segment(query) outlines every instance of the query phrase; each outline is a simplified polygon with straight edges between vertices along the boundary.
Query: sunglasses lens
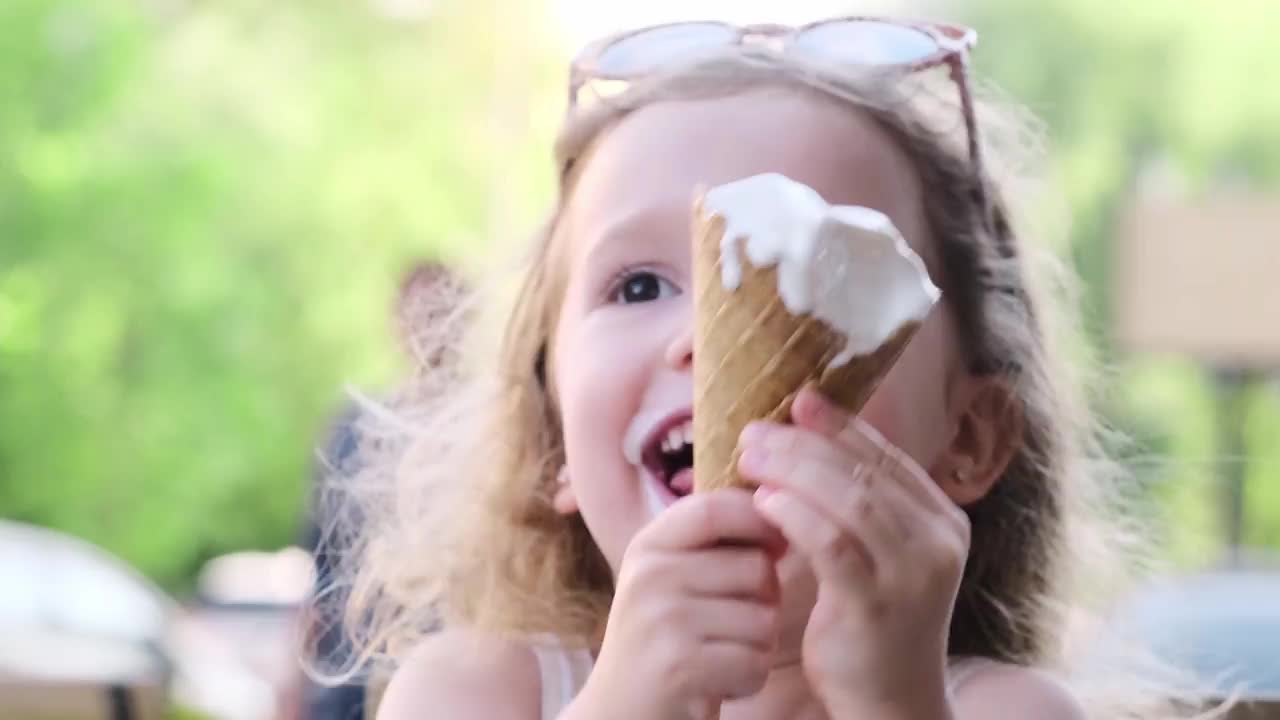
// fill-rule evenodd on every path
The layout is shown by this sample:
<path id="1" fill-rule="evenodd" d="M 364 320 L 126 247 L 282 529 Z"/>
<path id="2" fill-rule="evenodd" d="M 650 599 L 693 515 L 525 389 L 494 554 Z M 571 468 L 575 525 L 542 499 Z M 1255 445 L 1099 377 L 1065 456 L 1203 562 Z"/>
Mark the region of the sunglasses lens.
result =
<path id="1" fill-rule="evenodd" d="M 845 21 L 818 25 L 808 29 L 794 39 L 795 50 L 820 60 L 854 65 L 877 66 L 909 64 L 926 58 L 939 51 L 939 45 L 931 36 L 920 30 L 878 21 Z"/>
<path id="2" fill-rule="evenodd" d="M 685 23 L 654 28 L 627 36 L 608 46 L 598 58 L 597 65 L 601 73 L 619 75 L 649 72 L 669 63 L 691 60 L 700 55 L 709 54 L 733 42 L 735 38 L 735 31 L 727 25 L 716 23 Z"/>

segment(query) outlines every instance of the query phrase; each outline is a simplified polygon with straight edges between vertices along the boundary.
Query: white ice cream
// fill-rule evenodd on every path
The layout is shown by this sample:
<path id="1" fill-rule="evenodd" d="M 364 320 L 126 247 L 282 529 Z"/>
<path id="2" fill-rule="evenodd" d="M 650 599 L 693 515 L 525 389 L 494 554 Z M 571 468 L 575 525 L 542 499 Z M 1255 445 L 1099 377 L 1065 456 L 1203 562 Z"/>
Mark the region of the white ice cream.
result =
<path id="1" fill-rule="evenodd" d="M 703 206 L 708 213 L 723 218 L 726 226 L 721 246 L 722 280 L 725 289 L 734 290 L 742 283 L 742 257 L 758 268 L 776 266 L 779 297 L 794 315 L 811 314 L 847 337 L 844 349 L 830 362 L 833 368 L 875 351 L 907 322 L 922 322 L 940 295 L 919 256 L 913 252 L 891 220 L 881 212 L 866 207 L 830 205 L 813 189 L 777 173 L 754 176 L 713 188 L 706 193 Z"/>

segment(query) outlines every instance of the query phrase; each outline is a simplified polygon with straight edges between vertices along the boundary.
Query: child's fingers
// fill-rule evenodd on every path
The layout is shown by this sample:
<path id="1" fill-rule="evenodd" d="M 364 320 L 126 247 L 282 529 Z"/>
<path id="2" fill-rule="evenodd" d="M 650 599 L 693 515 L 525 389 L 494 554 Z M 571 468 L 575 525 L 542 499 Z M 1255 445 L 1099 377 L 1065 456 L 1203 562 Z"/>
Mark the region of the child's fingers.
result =
<path id="1" fill-rule="evenodd" d="M 850 450 L 866 463 L 895 479 L 926 507 L 932 510 L 945 512 L 951 508 L 952 503 L 922 467 L 905 452 L 893 445 L 871 425 L 830 402 L 811 385 L 801 390 L 792 406 L 793 419 L 801 426 L 810 428 L 833 439 Z"/>
<path id="2" fill-rule="evenodd" d="M 879 562 L 891 555 L 900 555 L 908 546 L 912 539 L 924 533 L 934 520 L 931 513 L 925 509 L 898 483 L 882 477 L 866 484 L 862 496 L 855 500 L 847 519 L 850 525 L 857 528 Z"/>
<path id="3" fill-rule="evenodd" d="M 720 544 L 733 543 L 752 545 L 776 551 L 786 543 L 776 530 L 760 516 L 753 503 L 749 491 L 733 488 L 705 493 L 697 493 L 680 499 L 639 532 L 631 544 L 636 547 L 663 550 L 684 550 L 713 547 Z"/>
<path id="4" fill-rule="evenodd" d="M 792 420 L 799 425 L 810 428 L 832 438 L 836 438 L 846 425 L 850 414 L 827 399 L 811 382 L 804 386 L 793 400 L 791 408 Z"/>
<path id="5" fill-rule="evenodd" d="M 667 621 L 673 626 L 687 628 L 704 641 L 741 643 L 766 651 L 772 650 L 776 644 L 778 624 L 778 610 L 773 606 L 745 600 L 716 598 L 698 598 L 683 602 L 670 611 L 676 616 Z"/>
<path id="6" fill-rule="evenodd" d="M 698 685 L 705 696 L 729 700 L 748 697 L 757 693 L 764 685 L 770 670 L 770 652 L 742 643 L 717 641 L 702 644 L 687 659 L 688 671 L 686 677 L 673 677 L 671 681 Z"/>
<path id="7" fill-rule="evenodd" d="M 738 467 L 742 475 L 759 483 L 794 492 L 844 526 L 856 513 L 866 494 L 867 486 L 873 481 L 868 468 L 849 453 L 833 446 L 831 440 L 800 428 L 772 426 L 766 429 L 760 428 L 754 436 L 744 433 L 745 442 Z"/>
<path id="8" fill-rule="evenodd" d="M 908 541 L 931 537 L 935 534 L 967 535 L 967 518 L 917 464 L 861 420 L 827 403 L 811 388 L 806 388 L 793 404 L 800 427 L 755 423 L 744 434 L 744 450 L 739 471 L 761 483 L 790 490 L 849 532 L 858 533 L 879 563 L 882 546 L 889 555 L 900 552 Z"/>
<path id="9" fill-rule="evenodd" d="M 692 569 L 682 581 L 682 587 L 685 591 L 702 596 L 734 596 L 768 602 L 775 602 L 780 594 L 776 565 L 776 561 L 760 548 L 745 547 L 725 547 L 679 554 L 673 558 L 673 562 L 679 562 L 682 568 Z"/>
<path id="10" fill-rule="evenodd" d="M 876 569 L 875 559 L 858 534 L 847 530 L 792 492 L 763 486 L 756 491 L 755 498 L 761 513 L 776 525 L 791 545 L 808 558 L 819 576 L 833 579 L 847 586 L 859 584 L 874 576 Z"/>
<path id="11" fill-rule="evenodd" d="M 912 458 L 889 442 L 871 425 L 860 418 L 853 417 L 844 434 L 845 441 L 853 445 L 860 444 L 861 450 L 872 453 L 878 448 L 880 453 L 880 466 L 892 478 L 896 480 L 895 484 L 914 500 L 921 508 L 944 521 L 954 529 L 967 527 L 968 520 L 963 510 L 950 499 L 936 481 Z"/>
<path id="12" fill-rule="evenodd" d="M 784 490 L 792 492 L 806 502 L 809 508 L 824 515 L 842 531 L 856 535 L 871 556 L 875 567 L 881 570 L 894 564 L 913 536 L 920 534 L 920 526 L 932 521 L 927 512 L 918 506 L 897 483 L 875 479 L 873 474 L 860 465 L 850 477 L 838 470 L 802 461 L 789 469 L 763 479 L 765 490 Z"/>
<path id="13" fill-rule="evenodd" d="M 958 566 L 961 571 L 969 549 L 969 538 L 966 515 L 952 504 L 949 514 L 936 513 L 923 506 L 909 491 L 905 484 L 883 477 L 867 485 L 865 493 L 848 519 L 849 524 L 857 529 L 857 535 L 870 552 L 879 571 L 878 579 L 882 588 L 900 586 L 905 580 L 908 588 L 941 580 L 950 581 Z"/>
<path id="14" fill-rule="evenodd" d="M 863 512 L 856 520 L 862 530 L 859 534 L 871 550 L 879 567 L 884 570 L 880 578 L 883 587 L 906 587 L 908 592 L 940 587 L 936 583 L 948 583 L 958 579 L 968 555 L 969 539 L 966 516 L 958 509 L 953 510 L 957 520 L 925 509 L 899 482 L 881 482 L 870 492 Z"/>
<path id="15" fill-rule="evenodd" d="M 738 469 L 745 476 L 764 484 L 794 492 L 848 531 L 862 531 L 870 517 L 884 522 L 892 537 L 902 540 L 909 536 L 911 524 L 921 521 L 921 509 L 915 508 L 900 483 L 869 466 L 846 448 L 827 437 L 805 428 L 760 424 L 743 433 L 747 441 Z M 876 494 L 883 494 L 894 502 L 877 501 Z M 871 510 L 876 505 L 887 505 L 881 512 Z"/>

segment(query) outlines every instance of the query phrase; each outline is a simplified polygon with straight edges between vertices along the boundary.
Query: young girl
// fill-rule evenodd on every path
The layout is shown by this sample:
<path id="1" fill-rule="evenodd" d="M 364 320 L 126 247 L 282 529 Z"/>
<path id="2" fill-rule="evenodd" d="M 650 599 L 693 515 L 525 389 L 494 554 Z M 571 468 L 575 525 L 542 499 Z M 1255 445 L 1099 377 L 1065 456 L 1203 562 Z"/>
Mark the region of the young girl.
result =
<path id="1" fill-rule="evenodd" d="M 1075 538 L 1098 538 L 1087 510 L 1107 478 L 1068 375 L 1055 365 L 1045 305 L 1028 277 L 1027 247 L 1014 229 L 976 120 L 965 60 L 971 35 L 959 29 L 863 19 L 835 19 L 798 29 L 689 23 L 639 30 L 595 44 L 573 66 L 570 110 L 556 149 L 562 181 L 557 205 L 534 250 L 496 353 L 477 353 L 464 379 L 434 393 L 417 446 L 402 463 L 395 495 L 365 521 L 379 527 L 360 553 L 351 609 L 366 648 L 392 653 L 400 663 L 381 704 L 380 718 L 697 718 L 719 709 L 722 718 L 1077 718 L 1088 704 L 1050 671 L 1060 667 Z M 852 418 L 809 389 L 797 398 L 789 425 L 755 423 L 743 433 L 741 471 L 761 488 L 680 496 L 622 453 L 625 436 L 653 446 L 689 422 L 692 396 L 691 212 L 696 189 L 772 171 L 812 186 L 830 203 L 868 206 L 888 214 L 924 262 L 944 297 L 861 414 Z M 646 497 L 656 491 L 667 506 L 655 513 Z"/>

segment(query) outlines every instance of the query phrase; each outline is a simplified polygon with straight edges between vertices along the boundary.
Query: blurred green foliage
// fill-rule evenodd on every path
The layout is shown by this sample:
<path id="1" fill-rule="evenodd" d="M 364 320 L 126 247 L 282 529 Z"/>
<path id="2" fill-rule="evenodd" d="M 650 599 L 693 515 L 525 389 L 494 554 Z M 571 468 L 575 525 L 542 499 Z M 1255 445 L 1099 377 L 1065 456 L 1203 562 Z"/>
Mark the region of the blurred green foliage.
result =
<path id="1" fill-rule="evenodd" d="M 1280 55 L 1274 50 L 1274 29 L 1280 26 L 1280 4 L 1270 0 L 1117 2 L 1105 0 L 961 0 L 959 16 L 981 32 L 976 67 L 1046 122 L 1056 185 L 1070 209 L 1069 256 L 1085 283 L 1085 319 L 1090 338 L 1110 370 L 1101 389 L 1101 406 L 1117 424 L 1140 442 L 1135 464 L 1159 505 L 1171 553 L 1185 562 L 1213 561 L 1223 536 L 1222 483 L 1228 464 L 1243 460 L 1225 456 L 1220 440 L 1218 391 L 1212 370 L 1182 357 L 1125 357 L 1108 337 L 1112 257 L 1117 222 L 1136 195 L 1143 173 L 1156 166 L 1177 177 L 1191 197 L 1226 185 L 1280 193 L 1280 97 L 1263 79 L 1280 74 Z M 1280 549 L 1280 386 L 1256 382 L 1246 390 L 1246 493 L 1245 544 Z M 1258 327 L 1259 333 L 1280 332 L 1276 327 Z"/>
<path id="2" fill-rule="evenodd" d="M 373 387 L 391 380 L 398 368 L 389 311 L 399 271 L 416 257 L 475 258 L 477 249 L 530 229 L 551 188 L 548 142 L 562 101 L 563 52 L 537 3 L 435 2 L 424 19 L 392 19 L 366 2 L 234 0 L 208 4 L 175 0 L 5 0 L 0 5 L 0 515 L 64 529 L 116 552 L 171 589 L 186 589 L 203 560 L 232 549 L 272 547 L 297 540 L 314 449 L 348 382 Z M 1280 95 L 1262 87 L 1280 68 L 1271 46 L 1280 6 L 1270 0 L 1168 3 L 1089 0 L 971 0 L 956 13 L 980 29 L 979 67 L 1048 121 L 1059 183 L 1072 211 L 1071 254 L 1087 281 L 1091 337 L 1119 368 L 1106 409 L 1162 459 L 1141 466 L 1177 530 L 1176 553 L 1203 560 L 1216 533 L 1213 398 L 1207 374 L 1188 360 L 1126 360 L 1109 348 L 1106 261 L 1114 222 L 1144 162 L 1161 151 L 1199 188 L 1226 179 L 1274 188 L 1280 175 Z M 1280 547 L 1280 399 L 1274 386 L 1251 391 L 1249 541 Z"/>
<path id="3" fill-rule="evenodd" d="M 532 124 L 495 125 L 496 83 L 515 67 L 520 82 L 551 75 L 553 54 L 527 43 L 494 51 L 493 37 L 523 20 L 465 3 L 438 3 L 430 22 L 397 21 L 345 0 L 300 3 L 5 0 L 0 6 L 0 514 L 69 531 L 105 546 L 171 588 L 183 589 L 203 560 L 231 549 L 278 546 L 296 540 L 315 445 L 348 382 L 377 386 L 397 369 L 390 310 L 398 274 L 410 258 L 462 254 L 489 236 L 491 196 L 523 197 L 505 209 L 524 225 L 537 192 L 528 189 L 550 170 L 509 154 Z"/>

